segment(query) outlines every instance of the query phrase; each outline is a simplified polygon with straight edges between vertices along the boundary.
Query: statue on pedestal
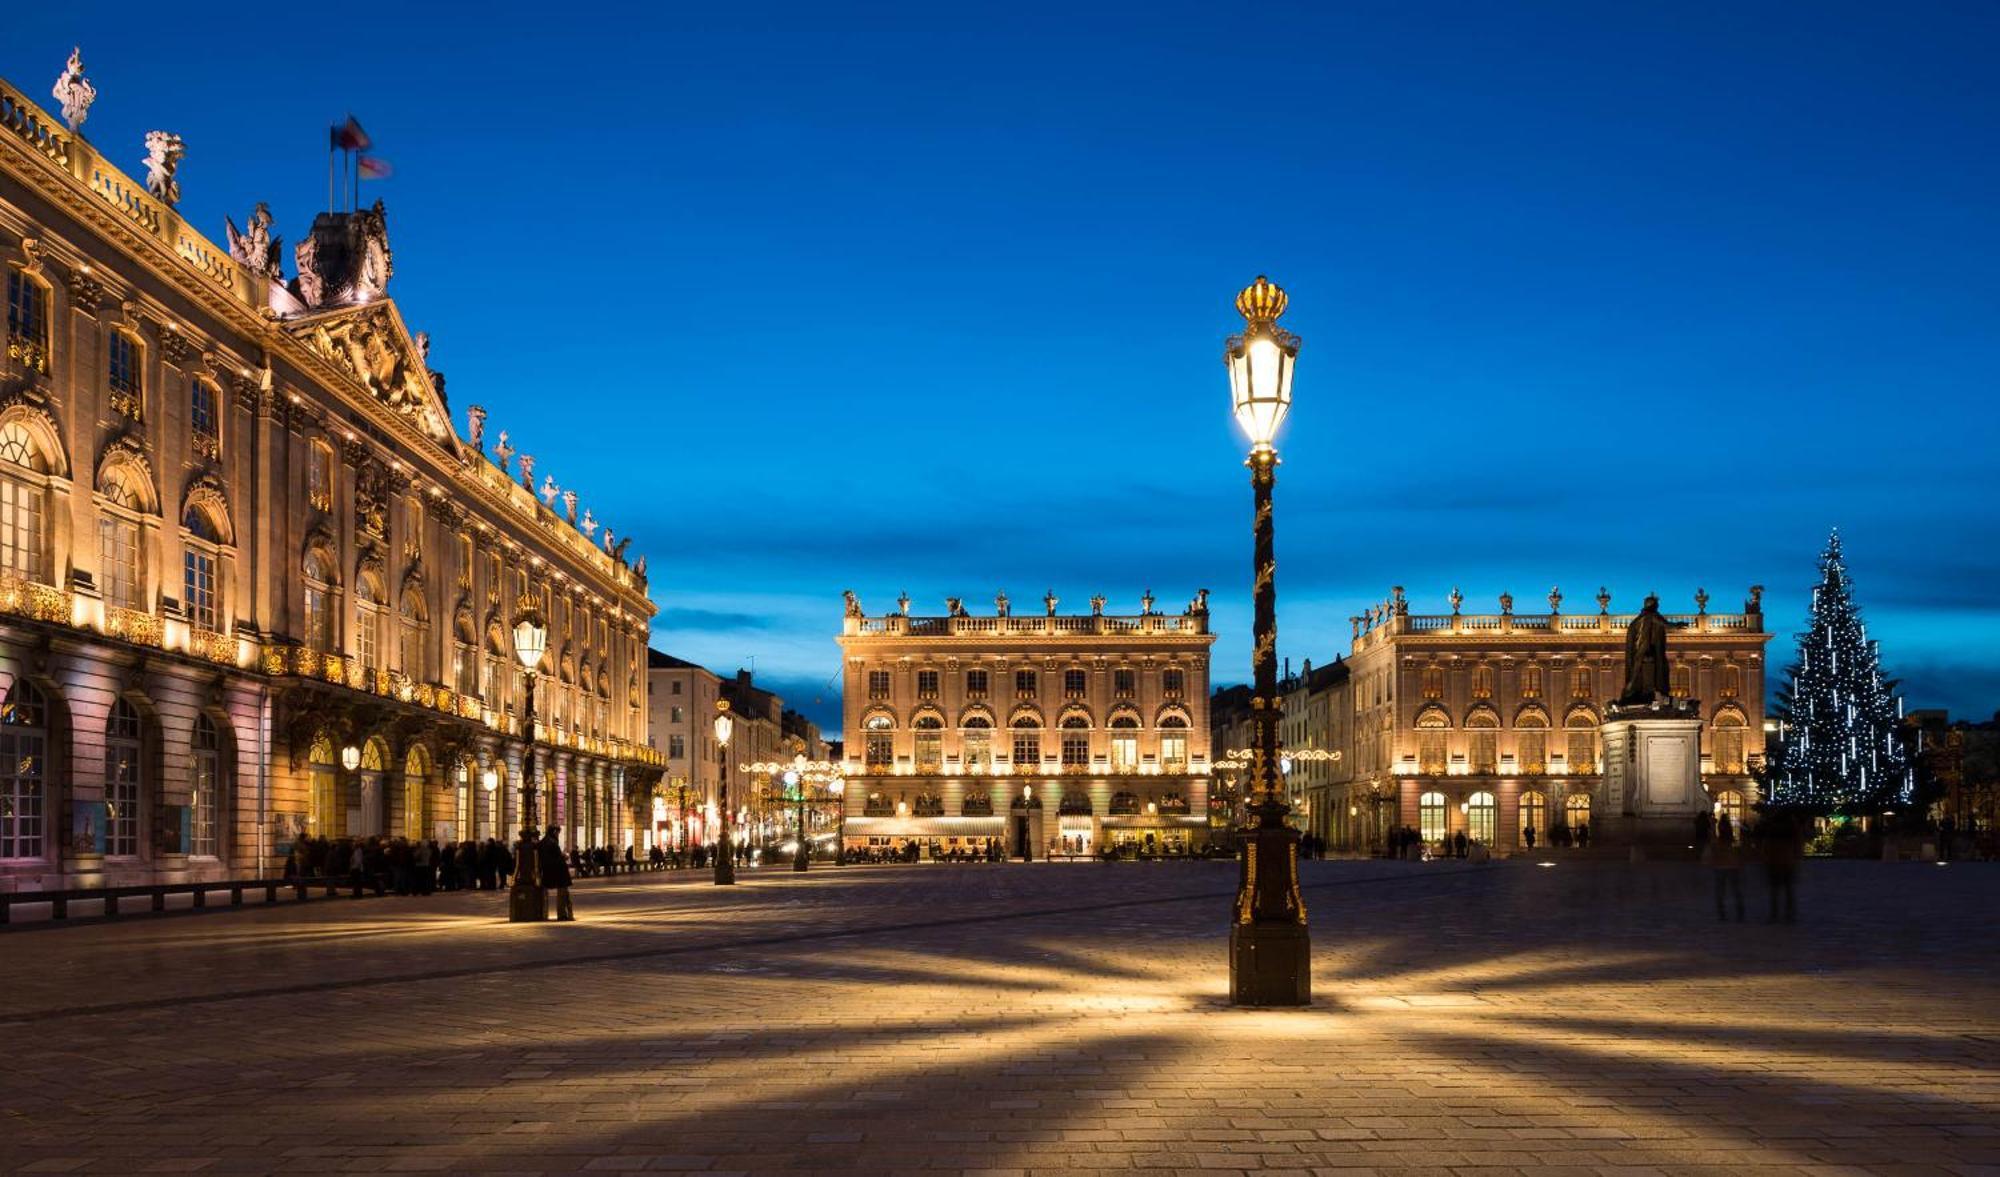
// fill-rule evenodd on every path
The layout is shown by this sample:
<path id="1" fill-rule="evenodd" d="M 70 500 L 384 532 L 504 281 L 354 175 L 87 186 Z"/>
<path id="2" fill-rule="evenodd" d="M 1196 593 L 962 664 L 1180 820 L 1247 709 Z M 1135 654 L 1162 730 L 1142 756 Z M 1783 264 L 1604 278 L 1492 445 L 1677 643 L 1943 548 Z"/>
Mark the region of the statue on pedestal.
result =
<path id="1" fill-rule="evenodd" d="M 1628 626 L 1625 647 L 1625 685 L 1617 701 L 1619 707 L 1650 707 L 1660 700 L 1670 697 L 1669 668 L 1666 650 L 1669 621 L 1660 613 L 1657 595 L 1647 595 L 1642 609 Z"/>

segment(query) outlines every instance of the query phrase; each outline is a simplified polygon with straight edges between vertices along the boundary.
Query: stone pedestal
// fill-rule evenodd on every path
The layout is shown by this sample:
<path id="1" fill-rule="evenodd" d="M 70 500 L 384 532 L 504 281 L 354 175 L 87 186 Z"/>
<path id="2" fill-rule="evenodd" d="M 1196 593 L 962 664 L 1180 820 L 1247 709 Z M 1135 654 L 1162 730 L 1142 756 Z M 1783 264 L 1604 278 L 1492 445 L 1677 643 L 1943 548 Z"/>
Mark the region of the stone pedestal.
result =
<path id="1" fill-rule="evenodd" d="M 1607 836 L 1643 852 L 1667 854 L 1692 851 L 1696 815 L 1711 806 L 1700 779 L 1700 747 L 1702 720 L 1688 708 L 1664 714 L 1651 711 L 1637 715 L 1614 713 L 1602 726 L 1604 794 L 1593 808 L 1605 818 L 1593 821 L 1593 840 Z"/>

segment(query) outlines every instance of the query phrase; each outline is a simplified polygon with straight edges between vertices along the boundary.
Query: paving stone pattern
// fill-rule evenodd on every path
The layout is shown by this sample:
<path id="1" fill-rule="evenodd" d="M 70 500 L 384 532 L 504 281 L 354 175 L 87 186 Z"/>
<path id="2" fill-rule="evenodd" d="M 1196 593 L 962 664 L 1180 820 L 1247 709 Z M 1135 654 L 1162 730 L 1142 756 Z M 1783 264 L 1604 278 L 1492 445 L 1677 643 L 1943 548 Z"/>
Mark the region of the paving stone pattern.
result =
<path id="1" fill-rule="evenodd" d="M 1307 863 L 1318 1000 L 1308 1011 L 1235 1011 L 1224 1002 L 1230 864 L 924 866 L 748 873 L 735 889 L 712 888 L 690 874 L 587 883 L 578 888 L 579 924 L 506 925 L 501 895 L 334 902 L 1 933 L 0 1172 L 592 1172 L 1032 1174 L 1079 1171 L 1360 1173 L 2000 1173 L 2000 867 L 1808 863 L 1797 925 L 1765 925 L 1753 877 L 1749 923 L 1717 923 L 1704 868 L 1569 862 L 1556 866 Z"/>

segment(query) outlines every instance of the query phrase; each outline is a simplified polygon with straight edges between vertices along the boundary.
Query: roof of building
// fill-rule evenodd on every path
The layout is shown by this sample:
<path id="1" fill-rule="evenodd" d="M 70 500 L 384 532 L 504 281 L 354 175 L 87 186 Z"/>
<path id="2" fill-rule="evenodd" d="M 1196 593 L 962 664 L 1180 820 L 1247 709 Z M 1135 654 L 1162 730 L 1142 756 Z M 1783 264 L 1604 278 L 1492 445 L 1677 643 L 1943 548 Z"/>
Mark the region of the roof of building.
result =
<path id="1" fill-rule="evenodd" d="M 655 649 L 648 648 L 648 670 L 663 669 L 686 669 L 705 670 L 706 668 Z"/>

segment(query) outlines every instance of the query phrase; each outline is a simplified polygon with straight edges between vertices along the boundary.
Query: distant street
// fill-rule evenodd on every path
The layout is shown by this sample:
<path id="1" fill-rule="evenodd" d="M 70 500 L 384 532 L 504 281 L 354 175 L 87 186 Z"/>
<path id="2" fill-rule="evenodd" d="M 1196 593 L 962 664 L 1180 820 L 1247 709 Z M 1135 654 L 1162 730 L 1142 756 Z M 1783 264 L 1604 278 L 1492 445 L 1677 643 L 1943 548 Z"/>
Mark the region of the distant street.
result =
<path id="1" fill-rule="evenodd" d="M 2000 1163 L 2000 950 L 1991 933 L 2000 868 L 1814 861 L 1806 869 L 1799 925 L 1766 927 L 1754 876 L 1747 924 L 1717 924 L 1701 867 L 1513 863 L 1488 867 L 1378 863 L 1306 863 L 1318 1000 L 1305 1012 L 1244 1012 L 1224 1003 L 1230 863 L 930 866 L 749 872 L 729 891 L 688 872 L 579 886 L 577 925 L 508 925 L 497 894 L 352 901 L 0 933 L 8 1065 L 0 1082 L 0 1172 L 191 1172 L 597 1171 L 1030 1173 L 1080 1169 L 1217 1172 L 1389 1169 L 1499 1174 L 1542 1165 L 1582 1172 L 1989 1172 Z"/>

